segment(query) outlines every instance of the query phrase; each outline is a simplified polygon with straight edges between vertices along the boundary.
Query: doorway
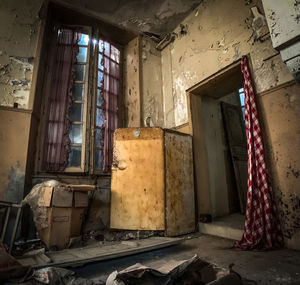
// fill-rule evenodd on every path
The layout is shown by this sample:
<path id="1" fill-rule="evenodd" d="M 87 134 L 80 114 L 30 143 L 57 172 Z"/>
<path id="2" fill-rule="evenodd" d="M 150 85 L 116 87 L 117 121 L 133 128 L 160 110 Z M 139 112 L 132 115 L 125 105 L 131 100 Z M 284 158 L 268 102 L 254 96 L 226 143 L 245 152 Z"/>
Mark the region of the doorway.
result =
<path id="1" fill-rule="evenodd" d="M 236 213 L 245 213 L 247 189 L 247 149 L 244 118 L 244 107 L 243 76 L 240 69 L 240 62 L 237 62 L 188 90 L 189 94 L 190 107 L 194 144 L 195 181 L 197 192 L 198 220 L 201 220 L 203 216 L 210 216 L 213 220 Z M 240 214 L 243 223 L 245 217 Z"/>

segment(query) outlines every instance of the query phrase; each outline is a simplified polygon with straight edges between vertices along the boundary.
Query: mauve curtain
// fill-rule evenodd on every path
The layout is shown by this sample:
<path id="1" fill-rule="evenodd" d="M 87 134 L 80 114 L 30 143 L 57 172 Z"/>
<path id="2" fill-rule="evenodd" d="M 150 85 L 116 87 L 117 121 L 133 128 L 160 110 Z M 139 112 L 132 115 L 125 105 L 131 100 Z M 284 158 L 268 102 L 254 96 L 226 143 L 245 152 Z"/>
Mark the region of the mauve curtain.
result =
<path id="1" fill-rule="evenodd" d="M 245 119 L 248 154 L 248 187 L 245 226 L 244 233 L 241 240 L 233 245 L 238 248 L 245 250 L 260 249 L 269 249 L 281 247 L 283 244 L 283 238 L 276 212 L 275 200 L 272 196 L 272 191 L 267 174 L 263 150 L 262 138 L 255 100 L 254 92 L 247 63 L 247 57 L 243 57 L 241 64 L 242 72 L 244 76 L 245 108 Z"/>
<path id="2" fill-rule="evenodd" d="M 113 135 L 118 123 L 118 108 L 119 76 L 119 65 L 114 62 L 109 58 L 111 55 L 111 44 L 110 46 L 110 50 L 104 50 L 104 53 L 109 57 L 104 57 L 104 67 L 107 72 L 104 73 L 104 77 L 103 81 L 104 85 L 103 91 L 104 109 L 104 118 L 103 141 L 103 171 L 108 173 L 111 169 L 113 153 Z"/>
<path id="3" fill-rule="evenodd" d="M 52 58 L 52 68 L 51 87 L 48 108 L 49 108 L 48 121 L 44 146 L 44 154 L 42 166 L 44 171 L 50 171 L 54 172 L 58 171 L 62 171 L 66 168 L 68 161 L 68 157 L 70 149 L 70 143 L 69 134 L 70 124 L 69 111 L 72 104 L 72 89 L 74 80 L 76 57 L 79 51 L 78 43 L 80 40 L 81 34 L 75 30 L 63 28 L 57 31 L 52 46 L 51 44 L 52 51 L 54 54 Z"/>

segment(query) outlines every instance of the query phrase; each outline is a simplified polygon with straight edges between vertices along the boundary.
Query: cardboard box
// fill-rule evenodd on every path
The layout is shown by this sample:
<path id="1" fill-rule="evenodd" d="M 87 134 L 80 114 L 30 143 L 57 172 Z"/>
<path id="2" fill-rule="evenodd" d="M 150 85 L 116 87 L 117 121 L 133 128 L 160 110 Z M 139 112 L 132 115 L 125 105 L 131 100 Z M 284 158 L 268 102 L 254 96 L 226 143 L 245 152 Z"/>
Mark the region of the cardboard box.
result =
<path id="1" fill-rule="evenodd" d="M 59 187 L 55 187 L 53 190 L 52 199 L 52 204 L 51 202 L 52 207 L 72 207 L 73 205 L 73 197 L 75 193 L 72 191 L 68 191 L 67 189 Z M 85 196 L 88 196 L 88 192 L 84 192 Z"/>
<path id="2" fill-rule="evenodd" d="M 69 243 L 71 237 L 81 236 L 81 228 L 86 208 L 72 208 L 52 207 L 48 207 L 47 210 L 48 227 L 43 229 L 38 229 L 39 236 L 48 248 L 55 245 L 59 249 L 66 248 Z"/>
<path id="3" fill-rule="evenodd" d="M 65 187 L 59 186 L 54 186 L 56 187 L 48 186 L 44 187 L 43 196 L 38 201 L 38 206 L 43 207 L 88 207 L 88 191 L 92 191 L 95 190 L 95 186 L 87 185 L 69 185 Z"/>
<path id="4" fill-rule="evenodd" d="M 41 207 L 46 207 L 46 214 L 48 223 L 48 227 L 42 229 L 37 226 L 39 236 L 48 248 L 55 246 L 59 249 L 67 248 L 71 237 L 81 236 L 81 229 L 86 209 L 88 205 L 88 191 L 94 190 L 96 186 L 86 185 L 68 185 L 65 187 L 60 186 L 50 187 L 44 187 L 43 196 L 39 199 L 38 204 Z"/>

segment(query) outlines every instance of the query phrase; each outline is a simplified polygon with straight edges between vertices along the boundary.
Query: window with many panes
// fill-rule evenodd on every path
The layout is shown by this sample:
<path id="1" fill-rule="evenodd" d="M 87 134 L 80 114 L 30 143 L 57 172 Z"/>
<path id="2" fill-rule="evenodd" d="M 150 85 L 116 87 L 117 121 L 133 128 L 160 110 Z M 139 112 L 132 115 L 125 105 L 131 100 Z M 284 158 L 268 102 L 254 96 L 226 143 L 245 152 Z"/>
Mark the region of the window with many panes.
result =
<path id="1" fill-rule="evenodd" d="M 118 117 L 120 89 L 120 58 L 121 54 L 119 46 L 99 36 L 91 37 L 86 28 L 73 30 L 73 36 L 71 43 L 72 47 L 69 51 L 75 51 L 76 59 L 70 64 L 72 57 L 68 57 L 68 49 L 59 57 L 56 53 L 62 45 L 66 46 L 66 42 L 59 38 L 68 36 L 68 28 L 64 27 L 63 29 L 57 28 L 57 42 L 52 45 L 49 60 L 50 71 L 46 80 L 50 81 L 56 78 L 55 84 L 46 84 L 49 95 L 44 103 L 49 115 L 45 115 L 44 134 L 43 144 L 41 150 L 45 152 L 41 166 L 41 171 L 52 172 L 109 172 L 112 161 L 113 133 L 118 126 Z M 69 73 L 71 96 L 68 97 L 66 89 L 61 88 L 63 77 L 57 79 L 63 72 L 55 74 L 57 68 L 51 68 L 51 63 L 61 66 L 61 70 L 66 69 Z M 63 167 L 48 167 L 59 161 L 62 147 L 67 150 L 67 161 L 64 165 L 64 159 L 61 159 Z M 66 96 L 66 100 L 62 100 L 67 107 L 62 107 L 65 111 L 64 118 L 60 118 L 56 111 L 61 108 L 58 98 L 62 98 Z M 64 129 L 65 138 L 60 137 L 59 143 L 57 138 L 63 134 L 59 128 Z M 58 57 L 61 62 L 57 63 Z M 69 34 L 72 34 L 71 27 Z"/>
<path id="2" fill-rule="evenodd" d="M 82 33 L 80 40 L 78 43 L 78 53 L 76 58 L 75 71 L 75 77 L 74 84 L 72 88 L 72 104 L 70 110 L 70 116 L 71 124 L 69 132 L 70 143 L 70 150 L 68 158 L 68 168 L 75 169 L 73 168 L 78 168 L 82 169 L 85 156 L 85 146 L 86 120 L 87 87 L 88 81 L 88 65 L 89 35 Z"/>
<path id="3" fill-rule="evenodd" d="M 96 104 L 95 137 L 95 169 L 97 170 L 106 169 L 112 162 L 112 156 L 104 156 L 103 153 L 105 151 L 112 154 L 113 141 L 112 140 L 114 131 L 117 127 L 118 121 L 118 98 L 120 83 L 120 50 L 111 43 L 100 38 L 98 42 L 97 63 L 97 79 Z"/>

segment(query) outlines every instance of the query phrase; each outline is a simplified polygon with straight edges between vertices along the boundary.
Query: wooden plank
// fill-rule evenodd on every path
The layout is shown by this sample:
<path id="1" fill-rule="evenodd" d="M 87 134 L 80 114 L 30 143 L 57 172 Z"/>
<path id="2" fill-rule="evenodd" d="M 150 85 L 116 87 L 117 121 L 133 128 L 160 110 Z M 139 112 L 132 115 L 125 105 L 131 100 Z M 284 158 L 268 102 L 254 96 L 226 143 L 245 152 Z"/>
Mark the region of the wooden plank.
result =
<path id="1" fill-rule="evenodd" d="M 163 145 L 163 130 L 159 128 L 127 128 L 125 129 L 119 129 L 115 132 L 114 151 L 114 159 L 112 171 L 111 194 L 111 213 L 110 224 L 111 228 L 133 230 L 165 230 L 164 203 L 164 168 Z"/>
<path id="2" fill-rule="evenodd" d="M 168 236 L 174 236 L 192 232 L 195 230 L 195 210 L 194 187 L 193 160 L 192 137 L 188 135 L 184 135 L 176 132 L 165 131 L 166 179 L 166 232 Z"/>
<path id="3" fill-rule="evenodd" d="M 122 242 L 117 244 L 109 245 L 104 245 L 97 243 L 91 246 L 80 248 L 68 249 L 60 251 L 47 253 L 47 256 L 53 261 L 50 263 L 39 263 L 33 258 L 24 257 L 17 260 L 22 264 L 30 265 L 34 268 L 41 268 L 47 266 L 58 266 L 62 267 L 83 265 L 84 264 L 92 262 L 108 260 L 141 253 L 175 245 L 177 245 L 185 240 L 181 238 L 151 237 L 146 239 L 137 240 L 131 244 L 127 242 L 123 244 Z"/>

